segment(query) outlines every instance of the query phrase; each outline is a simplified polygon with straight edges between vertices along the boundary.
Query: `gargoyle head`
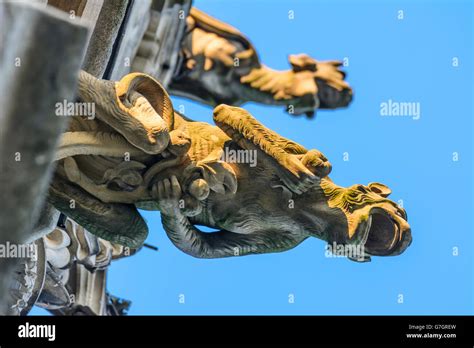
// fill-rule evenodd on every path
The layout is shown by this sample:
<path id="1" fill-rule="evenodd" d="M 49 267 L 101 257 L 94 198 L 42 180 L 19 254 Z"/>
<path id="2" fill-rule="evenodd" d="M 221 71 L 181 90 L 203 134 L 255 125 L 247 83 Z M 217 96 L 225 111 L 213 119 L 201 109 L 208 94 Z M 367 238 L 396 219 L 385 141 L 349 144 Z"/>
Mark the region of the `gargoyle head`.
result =
<path id="1" fill-rule="evenodd" d="M 305 203 L 306 208 L 301 210 L 299 219 L 313 226 L 318 226 L 320 232 L 311 234 L 326 241 L 331 245 L 345 246 L 352 246 L 356 254 L 346 255 L 352 260 L 361 262 L 370 260 L 370 256 L 393 256 L 398 255 L 405 251 L 412 241 L 411 231 L 405 210 L 387 198 L 391 191 L 387 186 L 379 183 L 371 183 L 367 185 L 354 185 L 346 188 L 336 185 L 328 178 L 324 178 L 316 188 L 300 196 Z"/>
<path id="2" fill-rule="evenodd" d="M 327 109 L 331 109 L 348 106 L 352 99 L 352 90 L 348 83 L 344 80 L 346 74 L 338 68 L 343 64 L 339 61 L 318 61 L 305 54 L 299 54 L 297 55 L 290 55 L 289 59 L 294 75 L 292 86 L 292 95 L 301 97 L 295 105 L 294 113 L 299 114 L 306 113 L 309 117 L 313 116 L 316 108 Z"/>

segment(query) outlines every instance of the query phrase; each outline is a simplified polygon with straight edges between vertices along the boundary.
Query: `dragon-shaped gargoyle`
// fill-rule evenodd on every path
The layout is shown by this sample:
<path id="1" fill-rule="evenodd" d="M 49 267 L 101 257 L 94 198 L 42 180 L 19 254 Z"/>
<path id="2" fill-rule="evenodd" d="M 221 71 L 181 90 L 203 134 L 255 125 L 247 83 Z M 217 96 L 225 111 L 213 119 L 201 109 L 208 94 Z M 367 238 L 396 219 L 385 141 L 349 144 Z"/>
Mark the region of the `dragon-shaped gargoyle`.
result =
<path id="1" fill-rule="evenodd" d="M 82 71 L 79 80 L 79 96 L 82 101 L 96 104 L 96 118 L 73 117 L 69 129 L 63 136 L 56 155 L 58 166 L 50 190 L 49 201 L 65 214 L 94 234 L 108 241 L 135 248 L 142 246 L 149 229 L 136 208 L 160 210 L 164 229 L 171 240 L 181 251 L 199 258 L 212 258 L 284 251 L 294 247 L 310 236 L 332 243 L 360 246 L 362 251 L 353 259 L 368 260 L 371 255 L 383 256 L 401 254 L 411 242 L 411 234 L 405 211 L 387 197 L 391 190 L 380 182 L 344 188 L 336 185 L 327 176 L 331 170 L 331 165 L 322 153 L 316 150 L 308 150 L 297 143 L 282 137 L 264 126 L 243 109 L 222 104 L 214 109 L 214 121 L 217 126 L 193 121 L 174 111 L 168 94 L 157 81 L 143 73 L 128 74 L 118 82 L 99 80 Z M 205 225 L 218 231 L 204 234 L 196 225 Z"/>
<path id="2" fill-rule="evenodd" d="M 343 64 L 338 61 L 318 61 L 305 54 L 290 55 L 289 60 L 292 70 L 276 71 L 260 63 L 256 50 L 246 37 L 233 27 L 210 16 L 193 7 L 187 19 L 187 29 L 180 51 L 181 64 L 169 87 L 170 93 L 183 96 L 216 106 L 222 103 L 233 105 L 240 105 L 248 101 L 253 101 L 266 104 L 286 106 L 288 113 L 296 115 L 305 113 L 311 118 L 318 108 L 329 109 L 347 106 L 352 99 L 352 90 L 344 79 L 346 74 L 338 68 Z"/>

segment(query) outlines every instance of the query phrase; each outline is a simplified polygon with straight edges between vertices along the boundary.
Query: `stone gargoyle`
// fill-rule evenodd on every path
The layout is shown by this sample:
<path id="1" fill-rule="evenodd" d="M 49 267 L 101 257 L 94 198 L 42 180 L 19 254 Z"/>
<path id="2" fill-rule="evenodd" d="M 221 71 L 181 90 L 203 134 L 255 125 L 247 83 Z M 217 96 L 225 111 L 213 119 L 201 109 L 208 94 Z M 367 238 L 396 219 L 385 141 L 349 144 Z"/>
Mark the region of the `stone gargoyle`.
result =
<path id="1" fill-rule="evenodd" d="M 63 135 L 56 154 L 57 168 L 47 199 L 60 211 L 100 238 L 132 248 L 141 247 L 149 230 L 137 209 L 160 210 L 164 229 L 174 245 L 187 254 L 200 258 L 211 258 L 285 251 L 294 247 L 309 237 L 315 237 L 332 244 L 362 246 L 362 254 L 354 258 L 359 261 L 369 260 L 371 255 L 380 256 L 397 255 L 406 250 L 412 239 L 405 211 L 387 197 L 391 191 L 383 184 L 356 185 L 346 188 L 334 184 L 328 177 L 332 166 L 319 150 L 308 150 L 297 143 L 282 137 L 264 126 L 243 109 L 222 104 L 214 109 L 213 119 L 217 126 L 194 121 L 174 111 L 169 95 L 156 80 L 142 73 L 130 73 L 117 82 L 97 79 L 85 72 L 80 72 L 78 94 L 82 102 L 96 105 L 96 118 L 72 117 L 69 129 Z M 205 233 L 198 229 L 198 224 L 212 228 L 217 232 Z"/>
<path id="2" fill-rule="evenodd" d="M 169 87 L 170 93 L 183 96 L 215 106 L 219 104 L 240 105 L 248 101 L 274 105 L 284 105 L 290 114 L 298 115 L 304 113 L 311 118 L 318 108 L 329 109 L 347 106 L 352 99 L 352 90 L 345 80 L 345 73 L 338 68 L 343 64 L 338 61 L 318 61 L 305 54 L 290 55 L 289 60 L 292 70 L 278 71 L 261 64 L 255 49 L 248 39 L 233 27 L 212 17 L 197 9 L 193 6 L 187 19 L 187 30 L 182 42 L 180 54 L 181 63 Z"/>

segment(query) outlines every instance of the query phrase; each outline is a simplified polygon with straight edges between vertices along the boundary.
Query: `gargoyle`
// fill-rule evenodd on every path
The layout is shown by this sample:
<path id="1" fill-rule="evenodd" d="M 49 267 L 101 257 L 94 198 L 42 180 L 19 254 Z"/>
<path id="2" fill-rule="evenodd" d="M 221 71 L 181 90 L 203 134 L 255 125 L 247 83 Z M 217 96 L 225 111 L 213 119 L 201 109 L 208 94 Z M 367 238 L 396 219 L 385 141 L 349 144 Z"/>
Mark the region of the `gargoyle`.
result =
<path id="1" fill-rule="evenodd" d="M 311 118 L 318 108 L 329 109 L 347 106 L 352 98 L 352 90 L 344 79 L 346 74 L 337 68 L 343 64 L 338 61 L 318 61 L 304 54 L 290 55 L 289 60 L 292 70 L 276 71 L 260 63 L 256 50 L 248 40 L 237 29 L 210 16 L 193 7 L 187 19 L 187 31 L 183 40 L 180 55 L 182 62 L 169 87 L 170 93 L 183 96 L 215 106 L 222 103 L 233 105 L 240 105 L 248 101 L 252 101 L 275 105 L 284 105 L 289 113 L 297 115 L 305 113 Z"/>
<path id="2" fill-rule="evenodd" d="M 387 197 L 391 191 L 383 184 L 356 185 L 346 188 L 335 185 L 327 176 L 332 166 L 321 152 L 310 150 L 269 130 L 243 109 L 220 104 L 214 111 L 214 121 L 217 126 L 193 121 L 174 111 L 168 94 L 160 84 L 149 76 L 139 73 L 129 74 L 118 82 L 99 80 L 82 71 L 79 78 L 79 96 L 82 101 L 96 104 L 96 118 L 73 117 L 69 129 L 63 136 L 56 155 L 58 166 L 50 189 L 49 200 L 59 210 L 99 237 L 114 243 L 136 248 L 142 245 L 148 233 L 147 227 L 137 208 L 161 211 L 163 226 L 171 241 L 181 250 L 195 257 L 211 258 L 283 251 L 294 247 L 310 236 L 332 243 L 363 246 L 363 255 L 356 256 L 357 260 L 368 260 L 371 256 L 396 255 L 404 251 L 412 241 L 405 211 Z M 219 230 L 213 233 L 203 233 L 195 225 L 203 225 Z M 251 152 L 258 160 L 252 165 L 241 159 Z"/>

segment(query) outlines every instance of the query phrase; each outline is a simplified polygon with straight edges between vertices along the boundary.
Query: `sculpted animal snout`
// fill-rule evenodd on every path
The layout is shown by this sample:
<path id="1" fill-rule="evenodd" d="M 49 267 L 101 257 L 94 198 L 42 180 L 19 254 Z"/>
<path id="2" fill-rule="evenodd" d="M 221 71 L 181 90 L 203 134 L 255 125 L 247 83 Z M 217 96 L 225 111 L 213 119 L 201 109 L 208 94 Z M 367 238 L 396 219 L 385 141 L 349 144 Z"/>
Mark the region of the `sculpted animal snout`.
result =
<path id="1" fill-rule="evenodd" d="M 380 183 L 371 183 L 367 185 L 356 185 L 346 188 L 340 187 L 323 179 L 322 186 L 324 191 L 328 198 L 328 203 L 331 208 L 339 208 L 345 217 L 344 221 L 338 228 L 333 231 L 333 239 L 337 239 L 342 244 L 363 245 L 365 254 L 377 256 L 392 256 L 397 255 L 405 251 L 412 241 L 410 226 L 407 221 L 407 216 L 405 210 L 397 204 L 387 198 L 391 192 L 390 188 Z M 366 256 L 365 261 L 371 258 Z"/>

